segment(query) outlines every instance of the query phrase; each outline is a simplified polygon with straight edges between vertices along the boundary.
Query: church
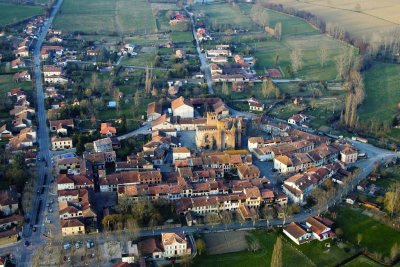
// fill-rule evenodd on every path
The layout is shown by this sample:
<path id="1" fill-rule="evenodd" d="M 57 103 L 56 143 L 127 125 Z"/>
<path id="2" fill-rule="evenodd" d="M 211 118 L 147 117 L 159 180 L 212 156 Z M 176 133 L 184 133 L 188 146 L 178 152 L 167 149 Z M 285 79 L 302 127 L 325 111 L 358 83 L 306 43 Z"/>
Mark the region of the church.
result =
<path id="1" fill-rule="evenodd" d="M 235 149 L 241 147 L 241 138 L 244 133 L 245 129 L 244 121 L 242 117 L 231 117 L 227 118 L 219 119 L 217 114 L 213 112 L 208 112 L 207 117 L 206 126 L 196 126 L 196 135 L 195 139 L 197 147 L 201 149 L 212 150 L 224 150 Z"/>

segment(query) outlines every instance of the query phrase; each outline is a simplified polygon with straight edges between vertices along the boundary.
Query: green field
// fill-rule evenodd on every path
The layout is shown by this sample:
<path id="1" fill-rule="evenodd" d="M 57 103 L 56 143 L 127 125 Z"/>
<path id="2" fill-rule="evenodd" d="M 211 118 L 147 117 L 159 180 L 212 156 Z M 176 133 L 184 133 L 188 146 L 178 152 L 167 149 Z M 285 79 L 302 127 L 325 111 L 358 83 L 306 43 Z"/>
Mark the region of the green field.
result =
<path id="1" fill-rule="evenodd" d="M 256 252 L 245 251 L 239 252 L 216 255 L 202 255 L 196 257 L 193 266 L 207 266 L 230 267 L 248 267 L 269 266 L 275 241 L 277 234 L 263 231 L 252 232 L 252 234 L 260 243 L 261 249 Z M 283 244 L 283 254 L 282 252 L 284 266 L 309 266 L 309 263 L 306 258 L 297 251 L 289 243 L 284 241 Z"/>
<path id="2" fill-rule="evenodd" d="M 226 3 L 214 3 L 216 4 L 196 5 L 192 7 L 195 12 L 195 14 L 199 14 L 203 11 L 206 15 L 205 20 L 209 27 L 220 27 L 223 25 L 229 25 L 229 27 L 233 27 L 243 29 L 256 29 L 257 27 L 252 21 L 248 15 L 241 13 L 239 6 L 234 7 Z"/>
<path id="3" fill-rule="evenodd" d="M 365 93 L 366 96 L 364 101 L 360 108 L 360 119 L 366 121 L 373 119 L 380 121 L 392 120 L 397 111 L 397 105 L 400 100 L 400 65 L 394 64 L 388 64 L 375 62 L 372 67 L 364 73 Z"/>
<path id="4" fill-rule="evenodd" d="M 124 33 L 148 33 L 157 31 L 156 24 L 151 9 L 150 4 L 145 0 L 135 0 L 135 2 L 124 0 L 85 0 L 81 1 L 71 0 L 65 0 L 55 21 L 54 27 L 68 32 L 81 31 L 79 32 L 94 33 L 119 34 Z"/>
<path id="5" fill-rule="evenodd" d="M 43 14 L 43 8 L 39 6 L 35 6 L 21 5 L 5 3 L 0 3 L 0 26 L 2 26 L 18 22 L 18 21 L 34 16 Z"/>
<path id="6" fill-rule="evenodd" d="M 288 76 L 287 67 L 291 66 L 290 55 L 294 48 L 301 50 L 303 66 L 294 76 L 308 80 L 333 80 L 337 78 L 337 74 L 335 62 L 335 57 L 345 50 L 353 48 L 326 35 L 322 34 L 305 21 L 299 18 L 270 10 L 266 10 L 268 14 L 269 24 L 273 28 L 277 22 L 282 22 L 282 38 L 280 42 L 268 35 L 250 19 L 252 5 L 246 4 L 241 4 L 235 7 L 235 8 L 226 3 L 217 3 L 219 4 L 197 5 L 193 8 L 198 14 L 205 13 L 205 21 L 211 29 L 216 22 L 227 25 L 232 29 L 250 29 L 252 32 L 233 35 L 225 35 L 220 31 L 215 42 L 220 43 L 225 40 L 245 44 L 237 48 L 237 52 L 242 52 L 246 46 L 250 46 L 256 59 L 255 69 L 259 74 L 263 74 L 266 68 L 273 68 L 280 67 L 287 78 Z M 321 67 L 318 53 L 321 47 L 325 47 L 327 51 L 327 60 L 323 68 Z M 278 62 L 275 61 L 278 56 L 279 58 Z"/>
<path id="7" fill-rule="evenodd" d="M 360 243 L 360 247 L 365 247 L 369 252 L 381 254 L 383 258 L 390 256 L 390 251 L 393 245 L 400 240 L 400 232 L 393 229 L 365 215 L 361 214 L 361 210 L 355 210 L 348 208 L 340 208 L 337 213 L 337 228 L 341 228 L 343 231 L 343 237 L 354 244 L 357 244 L 357 235 L 362 234 L 362 239 Z"/>
<path id="8" fill-rule="evenodd" d="M 358 267 L 362 266 L 363 267 L 379 267 L 384 266 L 380 264 L 375 262 L 364 256 L 360 256 L 356 258 L 343 266 L 348 267 Z"/>

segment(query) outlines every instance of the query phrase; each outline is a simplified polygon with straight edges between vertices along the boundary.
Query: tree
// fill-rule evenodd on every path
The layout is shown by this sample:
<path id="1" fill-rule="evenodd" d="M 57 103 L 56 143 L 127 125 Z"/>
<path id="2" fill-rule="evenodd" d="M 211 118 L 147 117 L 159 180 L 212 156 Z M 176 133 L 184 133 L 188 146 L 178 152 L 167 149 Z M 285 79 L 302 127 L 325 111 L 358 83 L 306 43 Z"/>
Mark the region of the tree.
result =
<path id="1" fill-rule="evenodd" d="M 385 194 L 385 199 L 384 201 L 386 210 L 389 212 L 392 217 L 396 213 L 400 212 L 400 182 L 394 182 L 396 183 L 392 183 Z"/>
<path id="2" fill-rule="evenodd" d="M 262 93 L 263 97 L 268 98 L 273 94 L 275 93 L 277 88 L 275 84 L 273 82 L 271 78 L 266 79 L 268 80 L 263 80 L 262 85 Z"/>
<path id="3" fill-rule="evenodd" d="M 303 56 L 302 51 L 296 48 L 297 49 L 292 50 L 291 55 L 290 53 L 291 66 L 294 73 L 295 71 L 295 73 L 301 69 L 303 64 L 302 58 Z"/>
<path id="4" fill-rule="evenodd" d="M 359 246 L 361 242 L 363 238 L 363 237 L 361 233 L 358 233 L 357 236 L 357 243 Z"/>
<path id="5" fill-rule="evenodd" d="M 93 72 L 91 77 L 90 88 L 93 91 L 95 91 L 97 87 L 98 83 L 98 76 L 96 72 Z"/>
<path id="6" fill-rule="evenodd" d="M 320 62 L 321 67 L 324 67 L 327 61 L 328 57 L 328 50 L 326 46 L 321 46 L 318 52 L 318 54 Z"/>
<path id="7" fill-rule="evenodd" d="M 124 196 L 118 198 L 118 203 L 115 208 L 118 213 L 122 214 L 126 214 L 131 210 L 133 202 L 131 198 L 126 195 L 122 195 Z"/>
<path id="8" fill-rule="evenodd" d="M 274 246 L 271 261 L 271 267 L 281 267 L 283 266 L 282 253 L 282 240 L 280 236 L 278 236 Z"/>
<path id="9" fill-rule="evenodd" d="M 391 247 L 390 256 L 391 259 L 393 263 L 394 262 L 399 258 L 400 254 L 400 249 L 398 243 L 397 242 Z"/>
<path id="10" fill-rule="evenodd" d="M 226 82 L 224 81 L 222 84 L 222 94 L 226 96 L 228 96 L 230 92 L 229 88 Z"/>
<path id="11" fill-rule="evenodd" d="M 225 226 L 226 229 L 228 223 L 229 225 L 232 221 L 232 216 L 231 212 L 227 211 L 222 211 L 221 214 L 221 219 L 223 223 Z"/>
<path id="12" fill-rule="evenodd" d="M 139 90 L 136 90 L 135 94 L 134 95 L 134 107 L 137 108 L 138 108 L 140 104 L 140 99 L 141 101 Z"/>
<path id="13" fill-rule="evenodd" d="M 271 220 L 276 217 L 276 212 L 272 207 L 266 206 L 263 209 L 263 216 L 265 220 L 266 218 L 267 222 L 267 228 L 269 228 L 270 220 Z"/>
<path id="14" fill-rule="evenodd" d="M 205 222 L 208 224 L 216 224 L 220 223 L 220 218 L 218 214 L 214 213 L 210 213 L 206 214 L 205 218 Z"/>
<path id="15" fill-rule="evenodd" d="M 148 96 L 149 95 L 151 94 L 152 84 L 152 70 L 147 66 L 146 65 L 145 74 L 145 92 Z"/>
<path id="16" fill-rule="evenodd" d="M 121 99 L 120 94 L 121 96 L 120 91 L 117 87 L 117 89 L 115 89 L 114 94 L 114 100 L 116 103 L 116 109 L 118 114 L 119 114 L 120 108 L 120 101 Z"/>
<path id="17" fill-rule="evenodd" d="M 198 238 L 195 242 L 198 254 L 201 255 L 204 250 L 205 250 L 206 246 L 205 242 L 202 239 Z"/>
<path id="18" fill-rule="evenodd" d="M 282 32 L 282 24 L 281 22 L 277 22 L 275 26 L 275 31 L 274 29 L 275 34 L 275 38 L 279 41 L 281 40 Z"/>
<path id="19" fill-rule="evenodd" d="M 260 249 L 260 244 L 257 238 L 253 236 L 247 236 L 248 238 L 248 242 L 249 250 L 253 252 L 255 252 Z"/>

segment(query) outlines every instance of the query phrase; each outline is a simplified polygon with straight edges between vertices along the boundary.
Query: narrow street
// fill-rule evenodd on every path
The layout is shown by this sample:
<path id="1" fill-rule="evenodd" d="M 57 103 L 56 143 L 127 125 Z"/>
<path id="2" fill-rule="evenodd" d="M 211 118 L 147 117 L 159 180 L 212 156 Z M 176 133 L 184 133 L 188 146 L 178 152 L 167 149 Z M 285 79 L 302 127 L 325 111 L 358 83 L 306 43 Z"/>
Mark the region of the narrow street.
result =
<path id="1" fill-rule="evenodd" d="M 214 91 L 212 87 L 212 78 L 210 69 L 207 58 L 206 59 L 205 53 L 202 53 L 199 40 L 197 36 L 194 19 L 193 13 L 192 13 L 187 10 L 187 6 L 184 7 L 185 12 L 189 15 L 192 26 L 192 32 L 196 42 L 196 47 L 199 57 L 201 63 L 201 67 L 200 67 L 204 74 L 205 79 L 206 78 L 209 94 L 213 95 Z"/>

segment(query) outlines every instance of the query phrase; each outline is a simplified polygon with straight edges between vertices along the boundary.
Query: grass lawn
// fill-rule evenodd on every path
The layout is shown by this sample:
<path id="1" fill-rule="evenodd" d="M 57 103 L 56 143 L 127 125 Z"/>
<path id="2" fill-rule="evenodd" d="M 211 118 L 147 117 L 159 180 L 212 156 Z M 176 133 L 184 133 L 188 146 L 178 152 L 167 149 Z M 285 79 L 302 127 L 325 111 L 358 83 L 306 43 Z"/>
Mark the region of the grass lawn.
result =
<path id="1" fill-rule="evenodd" d="M 384 257 L 389 257 L 391 248 L 394 244 L 400 240 L 400 232 L 380 223 L 369 217 L 361 214 L 362 210 L 354 210 L 350 208 L 340 208 L 337 213 L 337 228 L 341 228 L 343 231 L 343 237 L 354 244 L 357 244 L 357 235 L 361 233 L 362 238 L 360 246 L 366 248 L 373 253 L 380 253 Z"/>
<path id="2" fill-rule="evenodd" d="M 246 251 L 216 255 L 202 255 L 196 257 L 193 266 L 207 266 L 230 267 L 248 267 L 269 266 L 272 254 L 273 248 L 277 235 L 278 234 L 274 232 L 257 231 L 252 233 L 253 236 L 258 239 L 261 249 L 254 253 L 252 252 Z M 284 241 L 283 244 L 283 266 L 309 266 L 310 264 L 305 257 L 295 250 L 293 246 Z"/>
<path id="3" fill-rule="evenodd" d="M 375 118 L 378 121 L 383 121 L 392 120 L 397 111 L 397 105 L 400 101 L 400 65 L 375 62 L 369 70 L 364 73 L 365 93 L 366 96 L 364 101 L 359 110 L 360 119 L 364 121 L 368 121 Z M 394 135 L 397 135 L 395 131 Z"/>
<path id="4" fill-rule="evenodd" d="M 366 267 L 380 267 L 384 266 L 380 264 L 375 262 L 364 256 L 360 256 L 356 258 L 343 266 L 348 267 L 361 267 L 359 266 Z"/>
<path id="5" fill-rule="evenodd" d="M 54 27 L 68 32 L 79 31 L 91 33 L 93 32 L 110 34 L 115 33 L 147 33 L 156 31 L 156 26 L 155 19 L 152 14 L 150 4 L 144 0 L 137 0 L 134 2 L 126 0 L 85 0 L 81 1 L 69 0 L 65 0 L 55 21 Z"/>
<path id="6" fill-rule="evenodd" d="M 343 261 L 343 260 L 352 256 L 357 252 L 354 249 L 351 253 L 349 249 L 348 252 L 343 248 L 338 247 L 335 243 L 330 240 L 325 241 L 321 242 L 316 240 L 309 243 L 303 244 L 297 248 L 301 251 L 309 258 L 318 266 L 334 266 Z M 325 246 L 328 242 L 330 245 L 330 249 Z M 346 247 L 348 248 L 351 246 L 347 243 Z"/>
<path id="7" fill-rule="evenodd" d="M 18 22 L 19 21 L 33 16 L 43 14 L 43 8 L 39 6 L 21 5 L 14 4 L 8 3 L 0 3 L 0 25 L 2 26 Z"/>
<path id="8" fill-rule="evenodd" d="M 178 32 L 173 32 L 170 34 L 173 42 L 175 43 L 188 42 L 192 42 L 193 40 L 193 36 L 191 32 L 180 32 L 176 31 Z"/>

